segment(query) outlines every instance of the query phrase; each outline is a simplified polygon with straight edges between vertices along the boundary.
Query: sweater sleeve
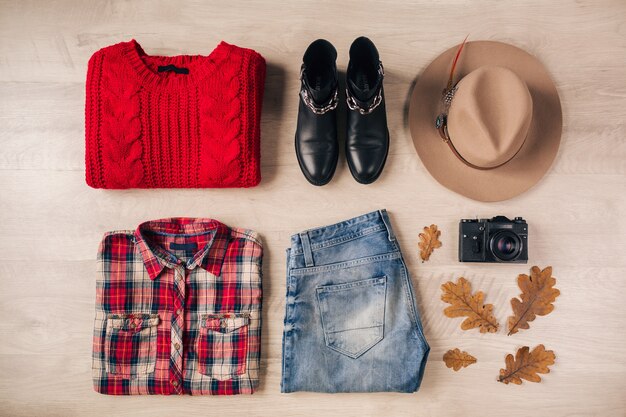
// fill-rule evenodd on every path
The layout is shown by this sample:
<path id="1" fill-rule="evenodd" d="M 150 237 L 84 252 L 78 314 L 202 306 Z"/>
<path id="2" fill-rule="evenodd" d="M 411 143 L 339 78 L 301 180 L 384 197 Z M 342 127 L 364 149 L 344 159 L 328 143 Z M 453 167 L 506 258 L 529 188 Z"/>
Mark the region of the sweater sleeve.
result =
<path id="1" fill-rule="evenodd" d="M 85 171 L 86 183 L 90 186 L 96 188 L 101 188 L 104 186 L 101 173 L 102 171 L 99 141 L 98 115 L 99 109 L 99 87 L 101 75 L 103 58 L 103 53 L 101 50 L 94 53 L 89 60 L 88 65 L 86 82 L 85 119 Z"/>
<path id="2" fill-rule="evenodd" d="M 249 101 L 247 120 L 250 121 L 246 134 L 249 135 L 250 140 L 247 142 L 250 144 L 248 170 L 246 174 L 246 187 L 252 187 L 258 185 L 261 180 L 261 170 L 260 163 L 261 153 L 260 149 L 261 133 L 261 117 L 262 105 L 265 87 L 266 71 L 266 61 L 260 54 L 253 50 L 247 50 L 248 54 L 248 64 L 249 84 L 247 90 L 247 97 Z"/>

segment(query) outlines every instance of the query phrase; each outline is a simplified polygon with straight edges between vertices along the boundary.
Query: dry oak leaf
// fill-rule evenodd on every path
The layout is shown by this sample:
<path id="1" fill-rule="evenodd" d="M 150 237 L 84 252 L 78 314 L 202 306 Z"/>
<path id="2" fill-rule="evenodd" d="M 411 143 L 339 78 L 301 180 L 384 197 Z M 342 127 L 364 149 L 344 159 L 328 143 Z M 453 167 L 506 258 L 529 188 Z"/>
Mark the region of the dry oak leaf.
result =
<path id="1" fill-rule="evenodd" d="M 472 295 L 470 282 L 460 276 L 456 284 L 450 281 L 440 286 L 443 292 L 441 299 L 445 302 L 452 305 L 444 309 L 444 314 L 448 317 L 452 318 L 459 317 L 467 317 L 461 324 L 461 329 L 466 330 L 478 327 L 481 333 L 495 333 L 498 329 L 499 324 L 493 314 L 493 304 L 483 304 L 484 297 L 484 293 L 480 291 Z"/>
<path id="2" fill-rule="evenodd" d="M 453 350 L 449 350 L 444 354 L 443 359 L 447 367 L 451 368 L 455 371 L 459 370 L 477 362 L 477 358 L 464 351 L 460 351 L 457 347 Z"/>
<path id="3" fill-rule="evenodd" d="M 546 350 L 543 344 L 539 344 L 530 353 L 528 345 L 518 349 L 514 358 L 512 354 L 508 354 L 505 359 L 506 369 L 501 369 L 498 381 L 507 384 L 511 383 L 519 385 L 522 384 L 522 379 L 532 382 L 541 382 L 541 377 L 537 374 L 541 373 L 545 374 L 550 372 L 549 366 L 554 364 L 556 358 L 554 352 L 550 350 Z"/>
<path id="4" fill-rule="evenodd" d="M 518 285 L 521 290 L 520 299 L 516 298 L 511 299 L 511 303 L 513 311 L 513 316 L 508 317 L 509 336 L 518 332 L 519 329 L 529 329 L 529 323 L 535 319 L 537 315 L 542 316 L 549 314 L 554 308 L 553 302 L 560 293 L 560 291 L 554 287 L 556 280 L 552 275 L 552 267 L 549 266 L 542 270 L 536 266 L 531 267 L 531 275 L 521 274 L 518 277 Z"/>
<path id="5" fill-rule="evenodd" d="M 438 229 L 436 225 L 432 224 L 428 227 L 423 227 L 424 232 L 419 234 L 420 241 L 418 244 L 420 251 L 420 256 L 423 262 L 429 260 L 430 257 L 434 249 L 442 247 L 442 243 L 438 240 L 442 232 Z"/>

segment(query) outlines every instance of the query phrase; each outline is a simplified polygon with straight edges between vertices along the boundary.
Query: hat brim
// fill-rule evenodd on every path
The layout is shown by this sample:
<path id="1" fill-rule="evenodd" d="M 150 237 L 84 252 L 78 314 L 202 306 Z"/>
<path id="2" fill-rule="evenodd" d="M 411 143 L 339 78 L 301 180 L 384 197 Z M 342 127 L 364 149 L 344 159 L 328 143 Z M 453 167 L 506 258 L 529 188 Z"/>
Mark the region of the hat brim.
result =
<path id="1" fill-rule="evenodd" d="M 533 101 L 533 115 L 528 135 L 518 154 L 511 160 L 500 167 L 489 170 L 480 170 L 469 167 L 456 157 L 447 144 L 443 142 L 435 126 L 435 120 L 441 109 L 441 93 L 447 83 L 452 62 L 459 46 L 452 47 L 436 58 L 420 75 L 414 88 L 409 106 L 409 127 L 416 150 L 425 167 L 438 182 L 449 189 L 474 200 L 489 202 L 507 200 L 524 192 L 537 183 L 549 169 L 558 151 L 562 130 L 562 114 L 559 96 L 553 81 L 543 65 L 533 56 L 518 48 L 504 43 L 491 41 L 473 41 L 466 43 L 455 70 L 455 82 L 477 68 L 488 65 L 505 67 L 511 70 L 526 83 Z"/>

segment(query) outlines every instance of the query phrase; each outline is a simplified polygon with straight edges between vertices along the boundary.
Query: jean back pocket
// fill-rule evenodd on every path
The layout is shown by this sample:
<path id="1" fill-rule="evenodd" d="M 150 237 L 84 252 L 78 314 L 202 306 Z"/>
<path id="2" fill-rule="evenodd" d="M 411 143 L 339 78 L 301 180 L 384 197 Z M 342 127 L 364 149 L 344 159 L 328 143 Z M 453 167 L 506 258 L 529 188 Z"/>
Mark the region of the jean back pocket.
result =
<path id="1" fill-rule="evenodd" d="M 384 322 L 387 276 L 380 277 L 339 284 L 320 286 L 316 288 L 318 305 L 319 307 L 326 345 L 330 348 L 351 358 L 358 358 L 382 340 L 384 336 Z"/>
<path id="2" fill-rule="evenodd" d="M 156 364 L 157 330 L 159 319 L 158 314 L 136 313 L 130 314 L 107 314 L 105 352 L 105 365 L 107 373 L 129 378 L 154 372 Z"/>

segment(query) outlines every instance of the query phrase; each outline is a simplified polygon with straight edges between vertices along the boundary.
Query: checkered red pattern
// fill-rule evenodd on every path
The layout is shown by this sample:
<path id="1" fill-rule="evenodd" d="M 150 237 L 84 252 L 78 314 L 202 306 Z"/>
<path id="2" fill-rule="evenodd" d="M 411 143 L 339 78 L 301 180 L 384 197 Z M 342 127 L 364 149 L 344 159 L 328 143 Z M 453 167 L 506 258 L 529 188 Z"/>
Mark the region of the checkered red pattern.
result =
<path id="1" fill-rule="evenodd" d="M 156 359 L 156 350 L 151 348 L 156 341 L 156 330 L 159 320 L 157 314 L 125 314 L 121 315 L 111 315 L 107 321 L 106 338 L 104 347 L 106 362 L 106 371 L 110 374 L 121 375 L 129 378 L 154 371 Z"/>
<path id="2" fill-rule="evenodd" d="M 250 230 L 230 228 L 212 219 L 170 218 L 143 223 L 134 231 L 116 231 L 105 234 L 98 255 L 98 276 L 96 294 L 96 312 L 93 342 L 93 377 L 95 391 L 106 394 L 166 394 L 227 395 L 253 392 L 258 384 L 261 325 L 261 276 L 262 246 L 257 234 Z"/>
<path id="3" fill-rule="evenodd" d="M 198 356 L 200 373 L 212 376 L 220 380 L 230 379 L 234 376 L 243 374 L 246 370 L 246 362 L 248 343 L 248 316 L 234 316 L 228 317 L 208 315 L 202 318 L 201 336 L 198 345 Z"/>

